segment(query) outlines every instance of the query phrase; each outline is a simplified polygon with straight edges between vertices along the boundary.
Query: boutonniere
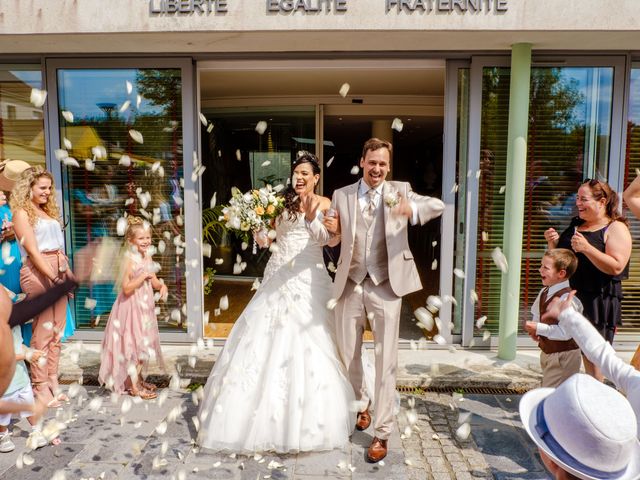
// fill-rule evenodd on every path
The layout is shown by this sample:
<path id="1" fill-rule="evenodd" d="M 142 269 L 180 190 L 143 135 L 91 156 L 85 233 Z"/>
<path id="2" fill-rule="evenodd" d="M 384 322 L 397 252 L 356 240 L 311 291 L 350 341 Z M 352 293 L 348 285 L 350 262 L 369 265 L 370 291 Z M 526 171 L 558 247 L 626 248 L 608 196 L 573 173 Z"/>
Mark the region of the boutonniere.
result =
<path id="1" fill-rule="evenodd" d="M 399 201 L 398 192 L 393 191 L 395 192 L 390 192 L 385 194 L 384 197 L 384 204 L 390 208 L 393 208 L 398 205 Z"/>

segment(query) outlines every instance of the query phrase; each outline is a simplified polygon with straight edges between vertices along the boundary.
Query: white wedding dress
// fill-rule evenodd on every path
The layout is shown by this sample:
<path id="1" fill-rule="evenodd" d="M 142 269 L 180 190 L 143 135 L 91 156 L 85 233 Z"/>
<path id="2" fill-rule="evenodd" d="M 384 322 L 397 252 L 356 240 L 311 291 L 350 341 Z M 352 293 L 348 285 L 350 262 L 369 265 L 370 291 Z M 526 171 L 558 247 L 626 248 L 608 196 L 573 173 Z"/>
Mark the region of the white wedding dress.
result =
<path id="1" fill-rule="evenodd" d="M 199 445 L 208 449 L 245 453 L 272 451 L 285 453 L 339 448 L 346 444 L 354 426 L 357 406 L 354 401 L 354 393 L 338 356 L 332 333 L 333 313 L 326 308 L 330 296 L 331 281 L 325 269 L 321 245 L 308 233 L 303 214 L 290 221 L 286 211 L 280 218 L 276 227 L 277 245 L 265 269 L 263 282 L 235 324 L 208 378 L 200 410 Z"/>

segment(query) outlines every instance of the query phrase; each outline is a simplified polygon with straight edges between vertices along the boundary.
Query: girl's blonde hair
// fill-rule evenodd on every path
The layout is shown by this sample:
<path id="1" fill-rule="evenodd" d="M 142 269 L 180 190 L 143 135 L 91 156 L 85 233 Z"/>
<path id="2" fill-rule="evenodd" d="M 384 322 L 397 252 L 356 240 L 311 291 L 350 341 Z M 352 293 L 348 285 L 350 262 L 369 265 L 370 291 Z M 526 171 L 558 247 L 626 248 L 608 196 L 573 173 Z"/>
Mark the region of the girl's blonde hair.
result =
<path id="1" fill-rule="evenodd" d="M 27 213 L 30 225 L 35 225 L 37 218 L 36 209 L 32 201 L 32 197 L 31 192 L 33 187 L 40 178 L 48 178 L 51 182 L 51 192 L 46 204 L 42 205 L 42 210 L 50 217 L 60 221 L 60 211 L 56 199 L 56 192 L 54 186 L 54 180 L 52 174 L 40 165 L 24 170 L 12 189 L 9 204 L 11 209 L 14 213 L 21 209 Z"/>
<path id="2" fill-rule="evenodd" d="M 130 242 L 133 238 L 137 230 L 147 228 L 149 227 L 149 224 L 139 217 L 133 216 L 128 216 L 127 219 L 128 226 L 125 235 L 126 240 Z"/>

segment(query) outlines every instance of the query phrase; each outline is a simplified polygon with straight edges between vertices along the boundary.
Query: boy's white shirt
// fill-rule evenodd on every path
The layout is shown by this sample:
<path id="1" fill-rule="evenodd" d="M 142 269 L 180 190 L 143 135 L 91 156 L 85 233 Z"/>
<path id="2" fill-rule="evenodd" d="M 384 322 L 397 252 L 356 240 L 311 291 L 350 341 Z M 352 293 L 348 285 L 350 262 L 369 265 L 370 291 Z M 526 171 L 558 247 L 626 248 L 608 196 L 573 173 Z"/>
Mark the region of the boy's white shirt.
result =
<path id="1" fill-rule="evenodd" d="M 536 330 L 536 335 L 545 337 L 551 340 L 556 340 L 560 341 L 569 340 L 572 338 L 559 324 L 554 325 L 550 325 L 540 322 L 540 306 L 539 308 L 541 294 L 546 287 L 540 291 L 531 308 L 532 317 L 532 321 L 537 323 Z M 557 292 L 565 288 L 570 288 L 569 280 L 563 281 L 548 287 L 547 299 L 551 298 Z M 584 310 L 581 303 L 575 296 L 572 302 L 574 309 L 580 313 Z M 566 298 L 568 294 L 567 292 L 560 297 L 562 300 Z"/>

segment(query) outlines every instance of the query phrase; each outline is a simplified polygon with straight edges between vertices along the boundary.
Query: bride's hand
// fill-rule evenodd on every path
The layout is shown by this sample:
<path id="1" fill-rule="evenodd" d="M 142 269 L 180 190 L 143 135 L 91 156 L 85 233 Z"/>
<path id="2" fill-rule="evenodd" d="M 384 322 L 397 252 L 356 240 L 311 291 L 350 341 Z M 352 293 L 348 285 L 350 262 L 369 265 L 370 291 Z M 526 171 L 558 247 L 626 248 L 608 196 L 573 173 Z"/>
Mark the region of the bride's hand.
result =
<path id="1" fill-rule="evenodd" d="M 320 204 L 320 198 L 312 192 L 307 194 L 300 197 L 301 201 L 301 205 L 305 214 L 306 220 L 310 222 L 316 218 L 318 209 Z"/>
<path id="2" fill-rule="evenodd" d="M 269 247 L 269 243 L 268 232 L 264 229 L 259 230 L 253 233 L 253 237 L 256 242 L 257 245 L 261 248 L 267 248 Z"/>

